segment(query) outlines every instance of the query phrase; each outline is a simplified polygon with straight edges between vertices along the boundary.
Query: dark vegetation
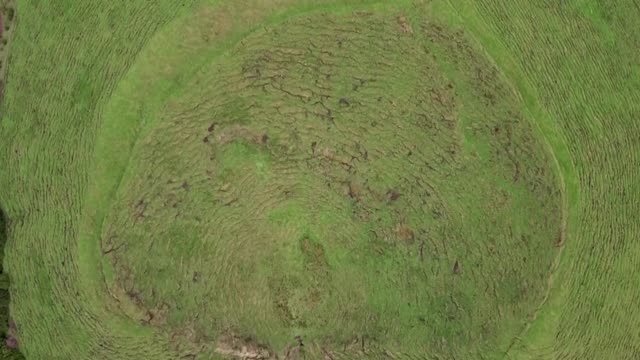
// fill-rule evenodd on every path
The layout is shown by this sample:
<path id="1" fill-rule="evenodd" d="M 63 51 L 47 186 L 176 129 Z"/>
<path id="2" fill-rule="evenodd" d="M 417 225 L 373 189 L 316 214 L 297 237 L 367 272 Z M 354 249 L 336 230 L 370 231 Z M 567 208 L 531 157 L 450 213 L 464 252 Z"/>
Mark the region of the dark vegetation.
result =
<path id="1" fill-rule="evenodd" d="M 2 264 L 4 257 L 4 249 L 6 244 L 8 223 L 3 211 L 0 208 L 0 335 L 3 341 L 0 347 L 0 359 L 5 360 L 12 360 L 25 359 L 18 350 L 19 344 L 16 323 L 11 319 L 10 310 L 9 274 L 5 273 Z"/>

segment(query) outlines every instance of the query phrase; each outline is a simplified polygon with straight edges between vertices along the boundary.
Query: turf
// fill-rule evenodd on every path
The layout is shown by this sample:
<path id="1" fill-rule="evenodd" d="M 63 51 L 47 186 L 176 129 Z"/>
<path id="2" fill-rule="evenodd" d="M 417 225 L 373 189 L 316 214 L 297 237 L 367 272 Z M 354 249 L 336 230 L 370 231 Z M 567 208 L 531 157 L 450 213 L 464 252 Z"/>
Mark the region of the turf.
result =
<path id="1" fill-rule="evenodd" d="M 639 10 L 632 1 L 511 2 L 385 1 L 129 1 L 125 2 L 17 1 L 17 30 L 11 34 L 10 68 L 0 124 L 0 203 L 9 221 L 4 269 L 10 274 L 11 308 L 22 353 L 29 359 L 217 359 L 221 358 L 352 359 L 464 359 L 633 358 L 640 340 L 632 327 L 637 305 L 633 274 L 636 260 L 638 129 L 639 74 L 636 29 Z"/>

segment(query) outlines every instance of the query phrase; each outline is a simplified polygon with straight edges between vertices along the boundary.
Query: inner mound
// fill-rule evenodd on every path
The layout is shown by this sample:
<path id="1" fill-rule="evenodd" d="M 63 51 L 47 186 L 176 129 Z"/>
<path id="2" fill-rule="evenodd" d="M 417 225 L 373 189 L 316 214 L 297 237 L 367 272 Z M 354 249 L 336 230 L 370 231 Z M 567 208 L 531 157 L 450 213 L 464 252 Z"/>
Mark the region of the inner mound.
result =
<path id="1" fill-rule="evenodd" d="M 142 323 L 163 330 L 178 350 L 202 356 L 241 356 L 243 350 L 263 359 L 276 354 L 326 354 L 356 352 L 487 354 L 507 347 L 542 301 L 561 228 L 560 189 L 550 156 L 518 97 L 494 65 L 464 32 L 451 29 L 431 19 L 371 12 L 350 12 L 342 14 L 318 13 L 296 17 L 249 34 L 197 74 L 194 81 L 168 101 L 154 127 L 139 140 L 104 227 L 101 246 L 113 265 L 115 281 L 109 285 L 112 293 L 135 304 L 130 315 Z"/>

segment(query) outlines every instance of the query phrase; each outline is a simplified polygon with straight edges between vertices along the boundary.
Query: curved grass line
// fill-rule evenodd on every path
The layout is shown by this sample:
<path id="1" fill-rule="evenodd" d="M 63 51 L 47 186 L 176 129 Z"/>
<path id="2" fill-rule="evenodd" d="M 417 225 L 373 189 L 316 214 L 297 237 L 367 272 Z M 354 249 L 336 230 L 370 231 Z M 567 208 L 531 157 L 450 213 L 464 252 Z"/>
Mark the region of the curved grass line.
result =
<path id="1" fill-rule="evenodd" d="M 562 134 L 558 126 L 542 107 L 532 84 L 522 75 L 513 59 L 502 43 L 496 42 L 484 24 L 472 17 L 463 15 L 460 7 L 456 7 L 451 0 L 446 0 L 448 6 L 456 15 L 458 22 L 471 29 L 470 36 L 483 46 L 488 57 L 512 84 L 523 103 L 530 119 L 534 119 L 534 127 L 544 141 L 554 162 L 556 173 L 560 181 L 562 200 L 562 217 L 561 224 L 562 240 L 559 245 L 559 250 L 553 262 L 547 282 L 547 289 L 541 302 L 532 315 L 532 319 L 525 324 L 520 334 L 515 337 L 504 353 L 504 357 L 511 357 L 511 352 L 517 342 L 522 342 L 525 336 L 530 335 L 530 331 L 540 317 L 554 311 L 549 302 L 550 298 L 557 289 L 557 276 L 566 242 L 570 237 L 572 224 L 576 223 L 576 211 L 572 210 L 579 204 L 579 186 L 573 160 L 570 155 L 566 139 L 551 134 Z M 555 321 L 547 319 L 544 325 L 546 327 L 557 327 L 558 316 Z"/>

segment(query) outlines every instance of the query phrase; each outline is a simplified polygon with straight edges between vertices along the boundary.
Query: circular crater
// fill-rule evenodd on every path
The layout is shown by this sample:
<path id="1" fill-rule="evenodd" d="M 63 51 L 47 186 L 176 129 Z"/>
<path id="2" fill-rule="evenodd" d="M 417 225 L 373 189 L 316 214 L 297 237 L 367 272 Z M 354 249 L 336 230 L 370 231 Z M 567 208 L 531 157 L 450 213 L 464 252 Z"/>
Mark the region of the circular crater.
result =
<path id="1" fill-rule="evenodd" d="M 127 174 L 104 225 L 103 243 L 116 274 L 112 292 L 133 302 L 139 322 L 164 330 L 179 351 L 200 356 L 241 356 L 241 351 L 253 352 L 257 359 L 277 354 L 292 359 L 304 352 L 310 357 L 337 354 L 485 354 L 502 350 L 516 337 L 542 300 L 561 227 L 560 187 L 549 155 L 512 88 L 482 52 L 463 32 L 450 29 L 433 19 L 362 11 L 303 15 L 254 31 L 207 65 L 165 105 L 158 121 L 138 142 L 130 160 Z"/>

